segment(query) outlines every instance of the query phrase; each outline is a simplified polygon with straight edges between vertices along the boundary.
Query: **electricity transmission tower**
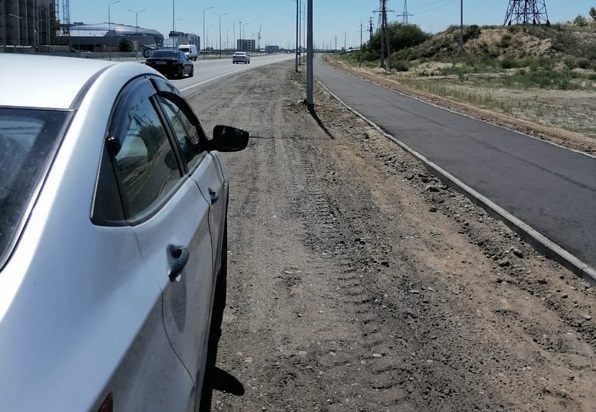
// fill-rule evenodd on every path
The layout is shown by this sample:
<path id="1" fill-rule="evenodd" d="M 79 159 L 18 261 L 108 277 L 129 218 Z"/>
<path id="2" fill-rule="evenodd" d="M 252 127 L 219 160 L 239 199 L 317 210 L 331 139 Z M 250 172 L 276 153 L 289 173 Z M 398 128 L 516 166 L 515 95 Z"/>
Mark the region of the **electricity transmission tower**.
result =
<path id="1" fill-rule="evenodd" d="M 409 24 L 408 21 L 408 17 L 413 15 L 408 12 L 407 0 L 404 0 L 404 9 L 402 14 L 396 16 L 398 17 L 402 17 L 403 21 L 403 24 Z"/>
<path id="2" fill-rule="evenodd" d="M 536 25 L 543 24 L 550 25 L 546 8 L 545 0 L 510 0 L 505 18 L 504 25 L 519 24 L 531 24 Z"/>

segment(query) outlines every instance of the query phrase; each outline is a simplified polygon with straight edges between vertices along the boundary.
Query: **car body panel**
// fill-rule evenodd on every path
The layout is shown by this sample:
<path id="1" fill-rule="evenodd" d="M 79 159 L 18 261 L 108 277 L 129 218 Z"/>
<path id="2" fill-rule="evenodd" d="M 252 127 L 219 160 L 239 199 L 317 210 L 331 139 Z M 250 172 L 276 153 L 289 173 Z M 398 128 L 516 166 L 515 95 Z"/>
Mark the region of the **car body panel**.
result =
<path id="1" fill-rule="evenodd" d="M 101 107 L 86 108 L 84 99 L 79 115 L 75 117 L 49 172 L 14 253 L 0 274 L 0 343 L 3 349 L 0 353 L 0 409 L 21 410 L 48 410 L 48 405 L 75 410 L 94 408 L 114 387 L 109 384 L 116 369 L 135 375 L 133 369 L 121 363 L 141 335 L 146 342 L 137 343 L 149 350 L 137 357 L 150 357 L 142 362 L 156 363 L 150 353 L 160 353 L 161 368 L 172 372 L 170 387 L 164 387 L 160 379 L 147 395 L 159 404 L 172 402 L 169 392 L 191 384 L 190 378 L 171 349 L 161 319 L 161 291 L 153 279 L 144 270 L 136 236 L 131 227 L 103 228 L 92 225 L 89 218 L 97 167 L 88 167 L 89 163 L 99 165 L 99 155 L 89 158 L 88 153 L 100 153 L 106 127 L 89 128 L 95 118 L 107 120 L 109 112 Z M 21 396 L 23 387 L 36 396 Z M 81 127 L 86 131 L 86 139 L 79 139 Z M 144 325 L 157 325 L 153 330 L 143 331 Z M 115 402 L 118 407 L 121 401 L 121 395 Z M 117 390 L 127 391 L 121 385 Z M 84 239 L 94 239 L 91 244 Z"/>
<path id="2" fill-rule="evenodd" d="M 201 356 L 207 330 L 200 330 L 196 325 L 209 325 L 213 291 L 213 260 L 209 222 L 209 206 L 192 180 L 186 179 L 183 185 L 158 215 L 134 228 L 139 240 L 139 246 L 146 262 L 146 271 L 156 280 L 163 293 L 163 313 L 167 334 L 177 354 L 190 371 L 200 370 L 202 360 Z M 180 276 L 173 281 L 168 278 L 168 249 L 170 245 L 186 248 L 190 256 Z M 212 165 L 207 155 L 202 161 L 197 175 L 200 179 Z"/>
<path id="3" fill-rule="evenodd" d="M 16 66 L 11 62 L 27 62 L 27 67 L 44 63 L 44 83 L 48 86 L 40 96 L 28 92 L 10 99 L 4 92 L 15 78 L 0 78 L 0 106 L 68 109 L 73 114 L 59 141 L 59 149 L 39 182 L 39 191 L 29 204 L 17 242 L 0 274 L 0 410 L 97 410 L 110 393 L 114 399 L 114 411 L 149 410 L 192 410 L 197 392 L 197 373 L 203 373 L 205 332 L 209 327 L 214 285 L 215 269 L 222 264 L 214 261 L 212 233 L 218 227 L 210 221 L 215 216 L 226 217 L 212 207 L 198 187 L 228 187 L 217 152 L 206 152 L 197 169 L 181 175 L 180 182 L 159 209 L 147 219 L 110 226 L 97 225 L 91 221 L 98 177 L 102 164 L 114 104 L 126 86 L 159 75 L 143 64 L 92 62 L 86 60 L 16 56 L 11 60 L 0 54 L 2 69 Z M 185 245 L 193 252 L 180 282 L 169 282 L 167 275 L 167 257 L 165 247 L 170 244 Z M 184 327 L 180 329 L 180 311 L 185 311 Z M 71 85 L 69 73 L 80 69 Z M 32 80 L 28 87 L 38 87 L 38 80 Z M 47 76 L 65 81 L 48 82 Z M 220 198 L 219 206 L 228 201 Z"/>

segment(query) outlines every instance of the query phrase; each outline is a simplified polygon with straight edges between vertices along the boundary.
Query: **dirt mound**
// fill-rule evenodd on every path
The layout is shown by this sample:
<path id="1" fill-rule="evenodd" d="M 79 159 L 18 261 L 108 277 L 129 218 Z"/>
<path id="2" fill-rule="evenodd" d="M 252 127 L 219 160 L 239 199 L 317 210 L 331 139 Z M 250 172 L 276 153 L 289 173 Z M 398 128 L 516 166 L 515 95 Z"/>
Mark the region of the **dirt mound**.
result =
<path id="1" fill-rule="evenodd" d="M 467 56 L 484 57 L 493 59 L 520 58 L 562 57 L 567 56 L 584 57 L 594 61 L 596 57 L 596 33 L 588 28 L 578 27 L 572 25 L 530 26 L 517 25 L 513 26 L 480 26 L 472 25 L 464 27 L 464 44 Z M 442 60 L 458 59 L 460 31 L 459 27 L 452 26 L 445 31 L 435 35 L 425 42 L 415 47 L 403 50 L 397 53 L 397 57 L 409 60 L 425 59 Z"/>

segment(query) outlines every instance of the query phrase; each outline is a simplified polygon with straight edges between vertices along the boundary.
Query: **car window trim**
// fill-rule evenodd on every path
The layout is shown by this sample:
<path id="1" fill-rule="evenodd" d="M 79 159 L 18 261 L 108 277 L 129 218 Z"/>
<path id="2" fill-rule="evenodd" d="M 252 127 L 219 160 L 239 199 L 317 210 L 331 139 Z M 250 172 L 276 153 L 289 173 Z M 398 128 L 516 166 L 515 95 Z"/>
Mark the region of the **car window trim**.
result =
<path id="1" fill-rule="evenodd" d="M 157 214 L 171 199 L 189 179 L 180 160 L 177 145 L 172 139 L 167 122 L 164 126 L 166 133 L 166 137 L 175 155 L 176 160 L 180 177 L 177 183 L 173 185 L 168 194 L 162 197 L 141 213 L 137 217 L 132 217 L 130 211 L 130 203 L 128 197 L 124 191 L 121 177 L 114 165 L 114 157 L 110 153 L 110 160 L 116 179 L 124 212 L 124 221 L 131 226 L 137 226 L 147 221 Z M 163 115 L 154 97 L 158 92 L 153 83 L 148 78 L 143 76 L 132 80 L 123 87 L 114 105 L 106 131 L 104 141 L 104 145 L 108 145 L 108 139 L 113 138 L 111 131 L 117 129 L 118 115 L 122 116 L 123 114 L 119 112 L 118 107 L 141 90 L 141 92 L 150 102 L 163 124 Z"/>
<path id="2" fill-rule="evenodd" d="M 166 125 L 167 131 L 174 143 L 176 156 L 183 168 L 184 175 L 190 176 L 195 169 L 199 166 L 203 159 L 201 159 L 190 171 L 188 162 L 185 160 L 177 138 L 174 126 L 170 121 L 157 97 L 161 97 L 173 103 L 182 111 L 185 116 L 189 117 L 184 107 L 185 105 L 189 110 L 192 115 L 189 119 L 193 127 L 197 130 L 199 137 L 199 142 L 202 143 L 207 140 L 200 123 L 192 111 L 182 97 L 170 92 L 159 92 L 154 95 L 155 104 L 158 106 L 159 113 Z M 178 103 L 178 101 L 184 102 L 184 106 L 182 108 Z M 205 157 L 207 151 L 206 147 L 202 156 Z M 176 101 L 169 97 L 174 96 L 176 97 Z M 198 128 L 195 124 L 195 121 L 199 123 Z"/>

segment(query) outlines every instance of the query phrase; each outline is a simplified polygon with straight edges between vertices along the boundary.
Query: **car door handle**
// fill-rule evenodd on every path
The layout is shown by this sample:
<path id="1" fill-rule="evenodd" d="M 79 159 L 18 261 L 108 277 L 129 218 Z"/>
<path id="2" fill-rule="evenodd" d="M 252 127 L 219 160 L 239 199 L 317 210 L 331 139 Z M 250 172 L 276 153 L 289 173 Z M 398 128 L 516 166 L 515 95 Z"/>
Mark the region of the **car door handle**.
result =
<path id="1" fill-rule="evenodd" d="M 171 282 L 174 282 L 181 274 L 183 270 L 189 259 L 189 253 L 186 247 L 170 245 L 169 244 L 167 253 L 168 265 L 168 276 Z"/>
<path id="2" fill-rule="evenodd" d="M 211 204 L 214 204 L 219 198 L 219 196 L 216 191 L 210 188 L 208 188 L 211 201 Z"/>

